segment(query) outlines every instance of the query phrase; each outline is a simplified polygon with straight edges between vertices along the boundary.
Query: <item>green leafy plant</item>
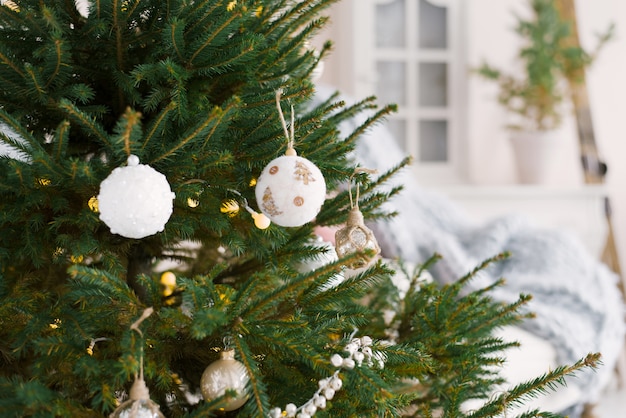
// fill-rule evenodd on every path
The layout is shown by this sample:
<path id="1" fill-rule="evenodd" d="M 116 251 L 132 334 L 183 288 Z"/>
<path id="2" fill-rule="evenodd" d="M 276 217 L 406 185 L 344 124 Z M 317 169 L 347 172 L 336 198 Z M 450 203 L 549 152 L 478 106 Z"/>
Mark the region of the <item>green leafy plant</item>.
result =
<path id="1" fill-rule="evenodd" d="M 592 51 L 588 51 L 570 42 L 572 31 L 572 22 L 565 20 L 559 12 L 553 0 L 529 0 L 532 16 L 526 19 L 518 15 L 515 30 L 525 41 L 517 56 L 523 64 L 524 72 L 522 76 L 508 74 L 485 62 L 475 71 L 481 76 L 497 83 L 499 88 L 498 101 L 509 111 L 521 118 L 520 122 L 510 126 L 511 129 L 546 130 L 557 128 L 562 122 L 562 106 L 568 95 L 568 84 L 575 84 L 581 81 L 581 72 L 591 64 L 600 50 L 613 36 L 613 24 L 598 37 L 598 43 Z"/>

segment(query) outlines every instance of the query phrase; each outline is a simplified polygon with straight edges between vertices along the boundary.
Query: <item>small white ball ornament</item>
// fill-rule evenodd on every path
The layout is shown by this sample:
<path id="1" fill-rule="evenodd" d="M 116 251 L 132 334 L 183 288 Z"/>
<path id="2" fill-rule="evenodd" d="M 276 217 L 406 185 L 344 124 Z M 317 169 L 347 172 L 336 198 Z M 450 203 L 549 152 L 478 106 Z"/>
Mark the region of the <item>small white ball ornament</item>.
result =
<path id="1" fill-rule="evenodd" d="M 262 212 L 274 223 L 281 226 L 290 227 L 300 226 L 314 219 L 319 212 L 325 199 L 326 193 L 326 186 L 324 178 L 318 167 L 306 158 L 298 156 L 291 147 L 286 154 L 273 160 L 265 167 L 257 181 L 255 192 L 258 205 Z"/>
<path id="2" fill-rule="evenodd" d="M 249 380 L 249 377 L 245 366 L 234 358 L 234 350 L 227 349 L 221 352 L 221 358 L 208 366 L 203 373 L 200 383 L 200 387 L 203 398 L 207 401 L 211 401 L 225 395 L 227 390 L 236 392 L 236 396 L 225 398 L 225 403 L 223 407 L 224 411 L 232 411 L 241 407 L 248 399 L 248 395 L 246 391 L 246 386 Z"/>
<path id="3" fill-rule="evenodd" d="M 98 203 L 100 214 L 100 219 L 110 228 L 111 232 L 129 238 L 140 239 L 161 232 L 172 214 L 174 195 L 165 176 L 147 165 L 139 164 L 139 157 L 130 154 L 127 161 L 127 166 L 114 169 L 108 177 L 101 182 Z"/>

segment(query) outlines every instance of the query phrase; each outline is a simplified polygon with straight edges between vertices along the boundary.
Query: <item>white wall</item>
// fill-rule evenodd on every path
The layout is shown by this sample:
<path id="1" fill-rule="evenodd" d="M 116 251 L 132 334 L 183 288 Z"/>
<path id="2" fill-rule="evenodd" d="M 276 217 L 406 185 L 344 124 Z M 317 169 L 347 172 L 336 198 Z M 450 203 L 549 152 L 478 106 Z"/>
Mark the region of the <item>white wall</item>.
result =
<path id="1" fill-rule="evenodd" d="M 579 31 L 582 45 L 591 48 L 596 44 L 596 34 L 603 31 L 612 21 L 616 26 L 616 38 L 601 52 L 593 66 L 587 72 L 587 85 L 596 139 L 601 157 L 607 162 L 609 169 L 606 182 L 613 209 L 614 228 L 622 268 L 626 273 L 626 131 L 624 125 L 626 116 L 626 0 L 576 0 Z M 507 119 L 503 111 L 493 100 L 496 91 L 494 86 L 480 79 L 470 78 L 468 86 L 468 123 L 470 147 L 470 175 L 472 184 L 507 184 L 515 181 L 511 151 L 506 140 L 506 131 L 496 121 Z M 467 0 L 468 60 L 470 65 L 477 65 L 484 59 L 499 66 L 514 68 L 514 57 L 518 40 L 511 29 L 514 24 L 513 10 L 524 13 L 526 0 Z M 574 119 L 570 117 L 565 122 L 563 131 L 566 141 L 559 164 L 559 174 L 554 180 L 554 184 L 566 186 L 582 184 L 582 173 L 579 163 L 579 153 Z"/>
<path id="2" fill-rule="evenodd" d="M 468 74 L 467 95 L 468 183 L 480 185 L 500 185 L 515 184 L 516 178 L 512 154 L 504 126 L 508 115 L 496 104 L 496 86 L 469 74 L 469 69 L 478 65 L 484 60 L 503 68 L 515 69 L 515 55 L 520 41 L 513 30 L 515 19 L 513 12 L 523 14 L 527 12 L 527 0 L 445 0 L 464 2 Z M 607 45 L 587 73 L 587 82 L 594 128 L 600 154 L 610 167 L 606 180 L 613 209 L 614 229 L 623 269 L 626 273 L 626 132 L 626 19 L 626 0 L 576 0 L 579 31 L 582 45 L 590 48 L 595 45 L 595 34 L 604 30 L 612 21 L 616 26 L 616 38 Z M 349 80 L 354 74 L 349 58 L 352 53 L 350 47 L 351 15 L 360 0 L 342 0 L 331 9 L 332 26 L 319 36 L 320 40 L 332 39 L 336 49 L 326 61 L 323 81 L 339 87 L 344 93 L 351 94 Z M 563 142 L 560 160 L 555 162 L 559 167 L 551 181 L 557 186 L 570 187 L 583 184 L 583 177 L 579 159 L 578 143 L 574 119 L 570 116 L 566 119 L 562 130 Z"/>

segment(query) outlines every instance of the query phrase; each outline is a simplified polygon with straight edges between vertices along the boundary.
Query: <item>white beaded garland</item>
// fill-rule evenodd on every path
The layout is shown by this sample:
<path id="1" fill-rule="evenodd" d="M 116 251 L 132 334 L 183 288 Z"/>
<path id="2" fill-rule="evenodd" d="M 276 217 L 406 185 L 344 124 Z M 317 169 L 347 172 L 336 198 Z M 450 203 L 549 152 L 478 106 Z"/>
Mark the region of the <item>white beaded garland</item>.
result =
<path id="1" fill-rule="evenodd" d="M 332 400 L 337 392 L 343 387 L 343 382 L 339 375 L 341 368 L 352 369 L 357 365 L 360 367 L 363 361 L 366 361 L 368 366 L 374 365 L 373 358 L 377 361 L 379 367 L 384 368 L 385 355 L 379 351 L 374 353 L 371 347 L 373 340 L 368 336 L 352 339 L 343 350 L 348 353 L 348 357 L 344 358 L 339 354 L 334 354 L 330 357 L 330 361 L 333 366 L 338 368 L 332 376 L 322 379 L 318 383 L 318 389 L 311 399 L 298 408 L 295 404 L 289 403 L 283 412 L 280 408 L 275 408 L 271 409 L 268 417 L 273 418 L 285 417 L 292 418 L 310 418 L 319 410 L 325 409 L 327 401 Z"/>
<path id="2" fill-rule="evenodd" d="M 273 160 L 266 166 L 257 180 L 255 191 L 257 203 L 262 212 L 277 225 L 288 227 L 295 227 L 300 226 L 314 219 L 319 212 L 326 196 L 326 186 L 324 177 L 318 167 L 306 158 L 299 156 L 295 155 L 284 155 Z"/>
<path id="3" fill-rule="evenodd" d="M 100 185 L 100 191 L 98 197 L 98 206 L 101 220 L 110 228 L 111 232 L 129 238 L 140 239 L 161 232 L 172 214 L 174 195 L 165 176 L 147 165 L 139 164 L 139 157 L 130 154 L 127 161 L 127 166 L 115 168 L 111 173 Z"/>

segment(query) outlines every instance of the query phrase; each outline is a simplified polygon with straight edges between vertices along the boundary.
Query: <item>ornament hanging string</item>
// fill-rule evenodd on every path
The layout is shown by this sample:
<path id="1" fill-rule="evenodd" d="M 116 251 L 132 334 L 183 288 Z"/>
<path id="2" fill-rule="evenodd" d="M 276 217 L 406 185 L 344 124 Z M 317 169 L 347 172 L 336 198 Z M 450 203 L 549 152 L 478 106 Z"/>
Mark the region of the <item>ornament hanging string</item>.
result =
<path id="1" fill-rule="evenodd" d="M 360 185 L 357 181 L 356 185 L 356 194 L 355 201 L 353 201 L 352 190 L 352 182 L 354 178 L 357 174 L 365 173 L 370 174 L 376 174 L 378 171 L 374 169 L 370 169 L 357 167 L 354 171 L 349 180 L 350 185 L 349 189 L 350 207 L 351 209 L 355 208 L 358 209 L 359 207 L 358 201 L 359 201 Z"/>
<path id="2" fill-rule="evenodd" d="M 294 147 L 295 139 L 295 132 L 294 128 L 295 122 L 295 114 L 293 105 L 291 105 L 291 123 L 289 129 L 288 129 L 284 115 L 280 103 L 281 98 L 282 94 L 282 89 L 276 90 L 276 104 L 279 116 L 284 133 L 286 138 L 288 142 L 286 155 L 296 155 Z"/>
<path id="3" fill-rule="evenodd" d="M 136 331 L 140 336 L 142 340 L 142 343 L 140 347 L 140 365 L 139 378 L 137 377 L 137 373 L 135 373 L 135 379 L 143 381 L 144 376 L 143 374 L 144 370 L 143 359 L 144 352 L 143 343 L 143 333 L 139 327 L 143 321 L 149 317 L 154 311 L 154 310 L 151 306 L 143 311 L 142 315 L 130 326 L 130 330 Z"/>
<path id="4" fill-rule="evenodd" d="M 139 374 L 135 372 L 135 380 L 132 385 L 129 392 L 129 399 L 119 405 L 110 416 L 110 418 L 137 418 L 142 417 L 165 418 L 161 412 L 159 405 L 155 403 L 151 400 L 148 388 L 144 380 L 144 363 L 143 359 L 144 355 L 144 335 L 140 328 L 141 323 L 154 312 L 154 308 L 150 307 L 145 309 L 139 319 L 132 323 L 130 327 L 130 331 L 136 331 L 141 338 L 140 355 L 139 359 L 140 367 Z"/>

